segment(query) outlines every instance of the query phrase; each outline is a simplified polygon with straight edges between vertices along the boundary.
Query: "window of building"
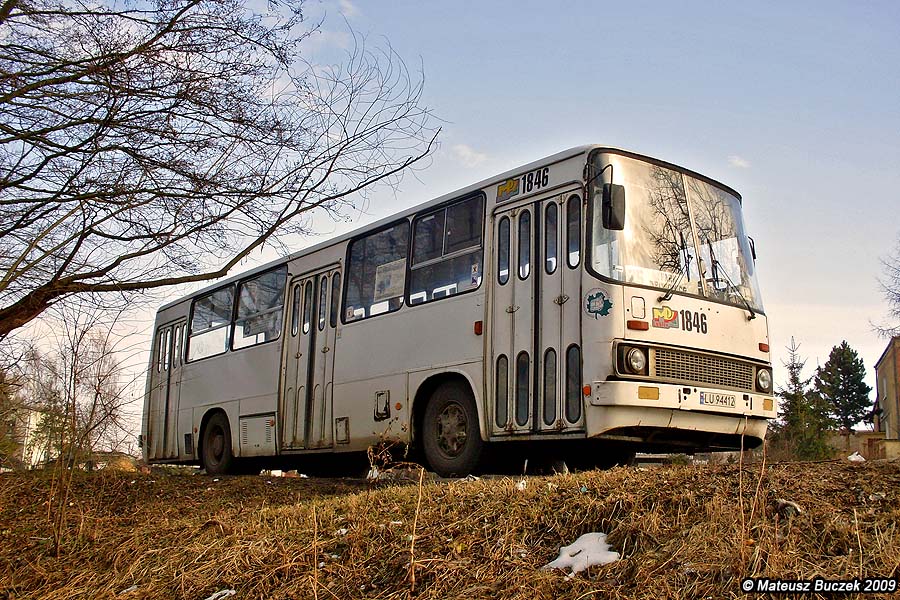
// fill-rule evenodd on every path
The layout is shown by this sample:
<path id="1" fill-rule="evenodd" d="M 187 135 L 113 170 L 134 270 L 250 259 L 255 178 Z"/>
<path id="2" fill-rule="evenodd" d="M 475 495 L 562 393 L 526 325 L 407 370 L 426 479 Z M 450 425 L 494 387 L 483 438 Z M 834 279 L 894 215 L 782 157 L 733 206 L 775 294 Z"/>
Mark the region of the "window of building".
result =
<path id="1" fill-rule="evenodd" d="M 228 347 L 228 338 L 232 315 L 234 295 L 234 287 L 230 285 L 194 299 L 192 307 L 190 329 L 188 344 L 188 360 L 192 361 L 224 353 Z"/>
<path id="2" fill-rule="evenodd" d="M 239 349 L 263 343 L 277 339 L 281 333 L 285 286 L 287 270 L 286 265 L 241 282 L 239 286 L 238 305 L 233 338 L 233 349 Z"/>
<path id="3" fill-rule="evenodd" d="M 411 305 L 450 296 L 477 288 L 482 281 L 482 257 L 483 197 L 479 195 L 416 217 L 413 226 L 413 245 L 409 301 Z"/>
<path id="4" fill-rule="evenodd" d="M 409 222 L 404 221 L 352 241 L 350 245 L 344 305 L 344 323 L 350 322 L 399 309 L 403 303 L 409 232 Z"/>

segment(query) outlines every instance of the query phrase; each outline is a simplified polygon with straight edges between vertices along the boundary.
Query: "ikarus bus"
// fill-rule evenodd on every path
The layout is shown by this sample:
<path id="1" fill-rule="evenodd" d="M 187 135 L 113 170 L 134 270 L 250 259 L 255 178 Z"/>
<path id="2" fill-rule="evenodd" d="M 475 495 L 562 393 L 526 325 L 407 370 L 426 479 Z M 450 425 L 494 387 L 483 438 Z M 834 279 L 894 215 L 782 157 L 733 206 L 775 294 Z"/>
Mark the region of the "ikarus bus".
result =
<path id="1" fill-rule="evenodd" d="M 766 320 L 756 276 L 754 244 L 744 228 L 741 196 L 726 185 L 668 162 L 604 146 L 584 146 L 562 152 L 464 188 L 166 304 L 158 312 L 146 391 L 141 447 L 148 462 L 200 463 L 210 473 L 226 472 L 238 458 L 362 451 L 386 438 L 409 443 L 440 476 L 462 476 L 476 468 L 486 448 L 560 448 L 578 466 L 600 465 L 633 451 L 716 451 L 759 446 L 775 413 Z"/>

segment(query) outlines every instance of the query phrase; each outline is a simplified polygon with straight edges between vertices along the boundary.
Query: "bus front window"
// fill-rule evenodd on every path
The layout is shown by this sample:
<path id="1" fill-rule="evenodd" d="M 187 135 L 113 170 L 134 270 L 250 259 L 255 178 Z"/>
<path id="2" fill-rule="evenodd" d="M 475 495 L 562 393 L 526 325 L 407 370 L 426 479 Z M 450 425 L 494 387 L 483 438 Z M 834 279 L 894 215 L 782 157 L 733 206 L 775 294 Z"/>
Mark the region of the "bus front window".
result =
<path id="1" fill-rule="evenodd" d="M 611 163 L 614 183 L 624 185 L 626 190 L 626 209 L 625 228 L 621 231 L 606 230 L 602 225 L 601 198 L 602 181 L 595 181 L 593 188 L 591 251 L 590 265 L 595 274 L 622 282 L 708 297 L 743 307 L 742 295 L 756 311 L 761 308 L 749 246 L 743 227 L 740 202 L 736 197 L 713 185 L 671 169 L 615 154 L 600 153 L 594 156 L 594 173 Z M 603 175 L 608 183 L 610 168 Z"/>

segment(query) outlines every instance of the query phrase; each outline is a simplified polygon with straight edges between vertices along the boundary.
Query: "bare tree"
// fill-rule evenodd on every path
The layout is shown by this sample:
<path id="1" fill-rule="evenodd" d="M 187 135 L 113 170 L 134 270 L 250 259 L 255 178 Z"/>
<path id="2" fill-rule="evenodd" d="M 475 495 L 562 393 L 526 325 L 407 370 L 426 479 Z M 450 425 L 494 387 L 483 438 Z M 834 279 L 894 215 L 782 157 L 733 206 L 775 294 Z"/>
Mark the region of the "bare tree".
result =
<path id="1" fill-rule="evenodd" d="M 893 256 L 883 261 L 883 277 L 880 282 L 889 307 L 889 322 L 884 325 L 875 325 L 875 329 L 882 335 L 886 337 L 900 336 L 900 241 L 898 243 Z"/>
<path id="2" fill-rule="evenodd" d="M 32 348 L 20 376 L 24 382 L 22 390 L 26 404 L 41 414 L 33 440 L 40 448 L 32 448 L 39 454 L 69 467 L 92 460 L 95 451 L 121 451 L 126 439 L 135 436 L 125 422 L 125 410 L 131 399 L 128 394 L 129 387 L 139 375 L 129 375 L 120 358 L 128 352 L 122 347 L 123 338 L 115 333 L 117 315 L 84 302 L 70 301 L 57 306 L 55 318 L 46 319 L 54 324 L 54 331 L 46 337 L 44 349 Z"/>
<path id="3" fill-rule="evenodd" d="M 421 100 L 422 84 L 391 49 L 372 51 L 357 37 L 343 64 L 321 67 L 307 61 L 300 49 L 317 28 L 303 26 L 302 0 L 274 0 L 266 13 L 253 12 L 242 0 L 151 0 L 146 3 L 70 0 L 6 0 L 0 3 L 0 340 L 64 298 L 80 293 L 127 292 L 220 277 L 256 248 L 308 230 L 310 210 L 320 209 L 340 217 L 359 194 L 377 182 L 396 183 L 404 170 L 430 153 L 437 133 Z"/>

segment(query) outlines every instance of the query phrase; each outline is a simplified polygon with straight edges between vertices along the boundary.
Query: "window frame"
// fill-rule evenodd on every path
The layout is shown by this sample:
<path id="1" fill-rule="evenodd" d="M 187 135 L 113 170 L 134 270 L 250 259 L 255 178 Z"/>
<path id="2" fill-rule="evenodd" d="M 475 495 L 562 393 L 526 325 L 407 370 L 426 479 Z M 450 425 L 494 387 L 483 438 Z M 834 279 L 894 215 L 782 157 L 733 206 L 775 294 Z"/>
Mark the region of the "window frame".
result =
<path id="1" fill-rule="evenodd" d="M 290 274 L 288 271 L 286 262 L 276 266 L 243 278 L 231 284 L 235 286 L 232 309 L 231 328 L 228 343 L 229 351 L 234 352 L 256 347 L 280 340 L 285 326 L 285 315 L 287 298 L 286 293 L 291 287 Z M 271 339 L 266 341 L 237 348 L 234 347 L 235 331 L 237 324 L 241 287 L 247 282 L 269 274 L 280 269 L 284 269 L 284 285 L 281 294 L 280 310 L 282 311 L 281 325 L 278 329 L 277 335 Z M 254 313 L 256 315 L 260 315 L 275 312 L 276 308 L 271 308 L 266 311 Z"/>
<path id="2" fill-rule="evenodd" d="M 408 293 L 409 271 L 411 248 L 411 238 L 412 230 L 410 217 L 406 216 L 392 221 L 375 229 L 363 232 L 347 241 L 345 253 L 345 266 L 343 270 L 347 275 L 342 278 L 340 310 L 341 314 L 340 319 L 341 324 L 346 326 L 380 316 L 391 314 L 399 311 L 407 305 L 406 297 Z M 398 308 L 373 315 L 369 315 L 349 321 L 346 318 L 346 298 L 349 287 L 348 282 L 352 265 L 350 260 L 353 244 L 360 240 L 393 228 L 404 223 L 407 227 L 407 250 L 405 258 L 406 263 L 404 287 L 404 293 L 401 297 L 402 303 Z"/>
<path id="3" fill-rule="evenodd" d="M 226 354 L 231 351 L 231 328 L 234 322 L 235 315 L 236 297 L 236 286 L 237 282 L 231 282 L 202 294 L 192 297 L 187 326 L 187 337 L 185 345 L 185 363 L 193 363 L 201 361 Z M 230 318 L 227 323 L 214 328 L 210 328 L 201 330 L 201 334 L 223 328 L 229 328 L 226 337 L 226 342 L 221 352 L 211 354 L 198 358 L 190 359 L 190 350 L 191 342 L 195 334 L 192 327 L 195 308 L 198 300 L 211 296 L 231 287 L 232 293 Z"/>
<path id="4" fill-rule="evenodd" d="M 445 299 L 458 297 L 479 290 L 484 282 L 485 278 L 485 228 L 487 201 L 485 194 L 480 191 L 450 200 L 416 213 L 410 220 L 410 241 L 408 245 L 407 270 L 405 282 L 404 302 L 407 307 L 417 307 Z M 481 272 L 479 276 L 480 280 L 477 285 L 456 293 L 433 297 L 414 304 L 410 304 L 410 287 L 413 270 L 438 264 L 445 261 L 472 254 L 480 250 L 480 264 Z M 481 200 L 481 235 L 479 245 L 456 250 L 451 253 L 443 254 L 443 248 L 446 242 L 447 212 L 452 206 L 473 200 L 478 198 Z M 444 224 L 442 234 L 442 254 L 438 257 L 423 261 L 413 267 L 412 263 L 414 244 L 415 226 L 418 221 L 440 211 L 444 211 Z"/>
<path id="5" fill-rule="evenodd" d="M 506 214 L 502 215 L 497 227 L 497 235 L 496 246 L 498 251 L 496 267 L 498 285 L 503 286 L 509 282 L 511 273 L 511 218 Z M 501 227 L 505 221 L 506 225 L 506 249 L 505 253 L 506 265 L 506 278 L 502 280 L 501 260 L 504 256 L 500 247 L 501 239 Z"/>
<path id="6" fill-rule="evenodd" d="M 535 228 L 532 222 L 533 214 L 530 205 L 526 205 L 521 209 L 517 215 L 516 223 L 517 227 L 516 234 L 517 238 L 516 267 L 516 275 L 520 281 L 527 281 L 533 270 L 532 266 L 534 262 L 534 248 Z M 528 243 L 527 257 L 528 261 L 527 266 L 528 271 L 523 277 L 522 272 L 522 239 L 523 241 L 521 221 L 523 216 L 528 216 L 528 231 L 527 235 Z"/>
<path id="7" fill-rule="evenodd" d="M 585 245 L 583 232 L 585 225 L 585 212 L 583 204 L 583 199 L 577 194 L 570 194 L 565 203 L 566 223 L 566 232 L 565 247 L 566 263 L 569 269 L 574 270 L 579 268 L 584 260 Z M 570 242 L 571 236 L 569 216 L 570 210 L 570 205 L 577 206 L 578 214 L 578 261 L 573 265 L 571 259 Z"/>

